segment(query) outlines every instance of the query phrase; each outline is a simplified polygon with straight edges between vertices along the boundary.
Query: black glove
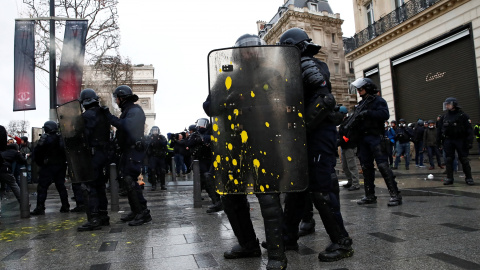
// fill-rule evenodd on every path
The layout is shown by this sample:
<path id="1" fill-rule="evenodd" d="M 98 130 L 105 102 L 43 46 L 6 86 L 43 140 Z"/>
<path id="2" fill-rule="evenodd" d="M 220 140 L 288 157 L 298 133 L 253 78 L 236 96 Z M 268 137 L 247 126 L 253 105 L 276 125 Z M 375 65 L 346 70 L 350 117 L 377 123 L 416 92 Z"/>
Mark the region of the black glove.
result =
<path id="1" fill-rule="evenodd" d="M 367 116 L 368 110 L 363 110 L 365 111 L 361 111 L 358 115 L 359 118 L 365 118 L 366 114 Z"/>
<path id="2" fill-rule="evenodd" d="M 110 114 L 109 107 L 105 106 L 101 106 L 100 108 L 102 112 L 109 114 Z"/>

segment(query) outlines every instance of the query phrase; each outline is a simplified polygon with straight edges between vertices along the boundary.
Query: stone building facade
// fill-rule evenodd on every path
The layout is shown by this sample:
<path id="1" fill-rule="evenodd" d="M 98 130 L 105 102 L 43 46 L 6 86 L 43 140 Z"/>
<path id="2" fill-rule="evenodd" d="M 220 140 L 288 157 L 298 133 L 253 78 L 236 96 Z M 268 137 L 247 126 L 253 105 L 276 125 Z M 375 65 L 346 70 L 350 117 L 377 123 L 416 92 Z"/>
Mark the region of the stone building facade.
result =
<path id="1" fill-rule="evenodd" d="M 480 1 L 476 0 L 353 0 L 356 28 L 355 36 L 345 41 L 346 57 L 349 61 L 354 61 L 355 77 L 370 77 L 381 87 L 381 94 L 388 103 L 390 111 L 390 120 L 404 118 L 408 122 L 414 122 L 418 119 L 433 120 L 442 112 L 442 102 L 448 97 L 456 97 L 460 105 L 471 118 L 472 123 L 477 123 L 480 119 Z"/>
<path id="2" fill-rule="evenodd" d="M 343 21 L 338 13 L 334 14 L 327 0 L 286 0 L 275 15 L 269 22 L 261 21 L 257 22 L 258 33 L 261 38 L 265 40 L 267 44 L 272 45 L 277 43 L 282 33 L 291 28 L 296 27 L 303 29 L 312 38 L 313 42 L 322 46 L 321 50 L 315 57 L 324 62 L 329 66 L 331 77 L 332 91 L 338 103 L 346 106 L 351 111 L 357 102 L 357 97 L 355 93 L 349 91 L 349 84 L 354 81 L 354 75 L 352 70 L 346 61 L 343 46 L 343 33 L 341 28 Z"/>
<path id="3" fill-rule="evenodd" d="M 148 133 L 152 126 L 155 126 L 156 113 L 155 112 L 154 95 L 156 94 L 158 85 L 158 80 L 154 78 L 154 69 L 153 65 L 145 65 L 141 64 L 131 66 L 128 73 L 129 75 L 122 74 L 118 77 L 122 77 L 122 81 L 112 82 L 111 78 L 101 72 L 97 72 L 90 66 L 84 67 L 84 76 L 82 88 L 92 88 L 96 90 L 101 99 L 101 104 L 109 107 L 111 111 L 119 115 L 120 111 L 114 103 L 112 94 L 117 85 L 125 84 L 130 86 L 135 94 L 138 95 L 139 99 L 136 103 L 142 107 L 146 116 L 146 120 L 145 133 Z"/>

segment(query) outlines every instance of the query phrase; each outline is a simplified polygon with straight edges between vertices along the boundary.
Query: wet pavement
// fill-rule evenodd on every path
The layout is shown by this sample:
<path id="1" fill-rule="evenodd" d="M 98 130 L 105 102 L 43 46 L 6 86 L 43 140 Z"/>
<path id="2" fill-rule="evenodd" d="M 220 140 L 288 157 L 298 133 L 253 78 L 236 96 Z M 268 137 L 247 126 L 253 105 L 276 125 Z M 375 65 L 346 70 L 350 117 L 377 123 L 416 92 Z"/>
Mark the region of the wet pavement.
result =
<path id="1" fill-rule="evenodd" d="M 85 214 L 59 213 L 60 201 L 56 189 L 50 189 L 48 194 L 46 215 L 21 220 L 18 204 L 11 193 L 3 200 L 0 230 L 0 269 L 227 269 L 265 269 L 267 255 L 264 249 L 261 258 L 225 260 L 222 254 L 237 242 L 224 211 L 212 214 L 205 214 L 209 201 L 207 194 L 201 194 L 205 198 L 203 208 L 193 208 L 193 189 L 191 175 L 176 182 L 169 182 L 167 191 L 149 191 L 148 186 L 144 191 L 153 219 L 150 223 L 137 227 L 131 227 L 119 220 L 121 213 L 130 210 L 125 196 L 120 198 L 120 213 L 110 213 L 111 225 L 93 232 L 77 232 L 75 228 L 85 222 Z M 329 241 L 318 214 L 313 215 L 317 224 L 315 233 L 299 238 L 300 251 L 287 251 L 289 269 L 480 269 L 480 161 L 477 156 L 472 156 L 472 165 L 476 186 L 466 186 L 462 172 L 455 173 L 455 183 L 451 186 L 444 186 L 441 181 L 444 176 L 439 169 L 430 171 L 426 168 L 415 168 L 414 164 L 407 172 L 401 165 L 399 170 L 394 171 L 404 199 L 404 204 L 398 207 L 387 207 L 389 197 L 383 181 L 377 173 L 376 189 L 378 204 L 359 207 L 355 201 L 363 196 L 363 190 L 353 191 L 341 190 L 342 213 L 348 230 L 354 242 L 355 256 L 337 262 L 325 263 L 318 260 L 316 255 L 328 245 Z M 260 242 L 265 239 L 262 218 L 256 196 L 249 196 L 253 223 Z M 33 210 L 36 198 L 33 194 L 30 198 Z M 434 176 L 433 181 L 426 178 L 431 172 Z M 340 172 L 340 181 L 344 180 Z M 68 195 L 72 196 L 71 188 Z"/>

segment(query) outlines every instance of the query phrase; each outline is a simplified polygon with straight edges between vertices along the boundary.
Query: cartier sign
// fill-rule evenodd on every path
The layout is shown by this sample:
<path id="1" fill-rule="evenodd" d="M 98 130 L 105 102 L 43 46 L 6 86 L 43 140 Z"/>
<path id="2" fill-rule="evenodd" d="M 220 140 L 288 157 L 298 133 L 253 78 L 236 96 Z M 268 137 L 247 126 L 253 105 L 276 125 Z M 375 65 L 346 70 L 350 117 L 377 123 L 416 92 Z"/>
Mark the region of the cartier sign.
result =
<path id="1" fill-rule="evenodd" d="M 426 76 L 426 82 L 434 81 L 434 80 L 442 78 L 447 73 L 445 72 L 437 72 L 435 73 L 428 73 Z"/>

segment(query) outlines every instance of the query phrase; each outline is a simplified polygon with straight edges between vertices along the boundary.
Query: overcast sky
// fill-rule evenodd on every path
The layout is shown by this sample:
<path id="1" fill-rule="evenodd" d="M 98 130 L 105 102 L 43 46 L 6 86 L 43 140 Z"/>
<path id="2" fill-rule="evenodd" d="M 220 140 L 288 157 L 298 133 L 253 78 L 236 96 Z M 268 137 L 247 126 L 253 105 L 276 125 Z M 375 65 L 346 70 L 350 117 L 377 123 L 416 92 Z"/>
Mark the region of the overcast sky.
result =
<path id="1" fill-rule="evenodd" d="M 168 132 L 179 132 L 199 118 L 206 117 L 202 108 L 202 104 L 208 94 L 207 54 L 213 49 L 231 47 L 237 38 L 246 33 L 257 34 L 256 24 L 258 20 L 269 21 L 285 0 L 244 0 L 240 1 L 220 0 L 197 1 L 193 0 L 175 1 L 153 0 L 121 0 L 118 8 L 121 33 L 121 44 L 120 51 L 122 56 L 130 58 L 132 64 L 152 64 L 155 69 L 155 79 L 158 79 L 158 89 L 155 100 L 156 123 L 164 134 Z M 0 12 L 0 35 L 2 39 L 0 46 L 0 75 L 1 89 L 0 124 L 6 126 L 10 120 L 29 120 L 32 126 L 41 127 L 49 116 L 48 74 L 36 71 L 36 111 L 13 112 L 13 67 L 14 19 L 20 17 L 20 13 L 24 8 L 21 0 L 2 0 L 2 8 Z M 344 36 L 353 36 L 354 29 L 352 0 L 330 0 L 329 3 L 334 13 L 339 13 L 344 22 L 342 26 Z M 57 59 L 58 65 L 61 59 Z"/>

